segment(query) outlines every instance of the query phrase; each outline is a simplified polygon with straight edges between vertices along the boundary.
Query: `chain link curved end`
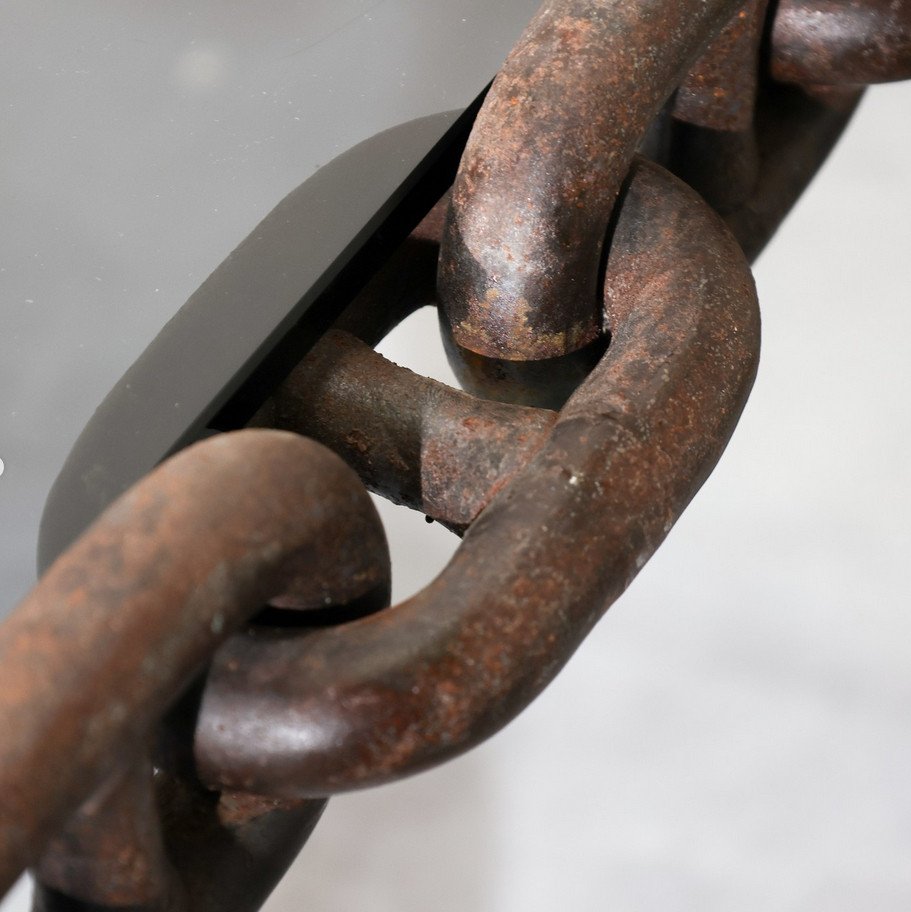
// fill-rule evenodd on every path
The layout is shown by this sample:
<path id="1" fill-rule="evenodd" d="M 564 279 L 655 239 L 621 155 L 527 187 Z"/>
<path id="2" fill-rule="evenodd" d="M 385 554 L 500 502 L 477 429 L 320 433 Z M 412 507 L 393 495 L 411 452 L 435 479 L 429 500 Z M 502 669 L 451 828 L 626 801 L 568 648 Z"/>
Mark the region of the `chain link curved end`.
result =
<path id="1" fill-rule="evenodd" d="M 609 16 L 601 5 L 581 0 L 561 0 L 543 5 L 507 60 L 484 102 L 462 159 L 443 236 L 438 281 L 448 355 L 461 382 L 471 391 L 530 404 L 558 407 L 598 359 L 605 346 L 598 296 L 604 242 L 616 197 L 634 151 L 655 115 L 715 32 L 736 10 L 741 0 L 635 0 L 611 4 Z M 531 367 L 520 362 L 543 362 Z"/>
<path id="2" fill-rule="evenodd" d="M 376 511 L 355 474 L 335 455 L 317 443 L 284 432 L 260 430 L 221 435 L 185 450 L 162 465 L 115 502 L 51 568 L 0 628 L 0 727 L 17 735 L 0 743 L 0 891 L 8 889 L 23 868 L 36 861 L 48 841 L 117 769 L 142 754 L 157 721 L 235 628 L 276 596 L 299 609 L 324 606 L 326 599 L 342 602 L 379 589 L 388 598 L 390 556 Z"/>

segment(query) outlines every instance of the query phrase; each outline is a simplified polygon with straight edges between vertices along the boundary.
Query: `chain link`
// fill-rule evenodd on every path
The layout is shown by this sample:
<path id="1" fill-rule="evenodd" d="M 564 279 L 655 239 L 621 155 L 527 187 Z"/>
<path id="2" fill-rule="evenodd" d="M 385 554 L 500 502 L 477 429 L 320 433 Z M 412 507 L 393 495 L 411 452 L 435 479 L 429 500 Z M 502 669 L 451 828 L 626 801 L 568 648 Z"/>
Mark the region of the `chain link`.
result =
<path id="1" fill-rule="evenodd" d="M 0 742 L 0 893 L 28 866 L 37 866 L 36 909 L 251 910 L 258 908 L 314 828 L 328 796 L 423 770 L 473 747 L 503 726 L 541 692 L 662 541 L 724 451 L 750 391 L 759 358 L 759 313 L 749 267 L 835 143 L 868 83 L 911 76 L 911 10 L 893 2 L 671 0 L 554 0 L 544 4 L 509 57 L 480 111 L 453 187 L 310 352 L 264 402 L 248 430 L 218 436 L 172 457 L 117 501 L 53 566 L 0 630 L 0 727 L 15 734 Z M 386 539 L 363 485 L 444 524 L 464 538 L 454 559 L 425 591 L 390 609 Z M 417 376 L 377 355 L 372 348 L 404 317 L 426 303 L 439 303 L 443 340 L 465 393 Z"/>

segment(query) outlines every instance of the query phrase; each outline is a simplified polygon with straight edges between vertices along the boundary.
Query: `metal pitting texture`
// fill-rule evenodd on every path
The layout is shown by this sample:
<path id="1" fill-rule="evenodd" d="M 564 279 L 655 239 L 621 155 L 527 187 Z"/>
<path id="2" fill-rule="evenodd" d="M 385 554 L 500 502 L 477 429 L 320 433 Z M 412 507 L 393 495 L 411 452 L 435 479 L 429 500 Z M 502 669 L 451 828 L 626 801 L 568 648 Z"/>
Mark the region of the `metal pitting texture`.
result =
<path id="1" fill-rule="evenodd" d="M 0 892 L 28 866 L 37 871 L 35 909 L 255 910 L 313 830 L 328 796 L 422 771 L 467 750 L 503 727 L 541 692 L 661 543 L 716 464 L 737 424 L 757 371 L 761 323 L 750 265 L 831 149 L 867 84 L 911 75 L 911 9 L 898 3 L 738 0 L 557 0 L 544 4 L 508 58 L 475 122 L 454 183 L 335 323 L 262 402 L 248 429 L 215 436 L 170 458 L 118 500 L 58 559 L 0 632 Z M 463 539 L 450 564 L 422 592 L 390 608 L 390 556 L 368 489 L 427 514 Z M 464 392 L 412 374 L 372 350 L 404 316 L 427 303 L 439 304 L 441 332 Z"/>

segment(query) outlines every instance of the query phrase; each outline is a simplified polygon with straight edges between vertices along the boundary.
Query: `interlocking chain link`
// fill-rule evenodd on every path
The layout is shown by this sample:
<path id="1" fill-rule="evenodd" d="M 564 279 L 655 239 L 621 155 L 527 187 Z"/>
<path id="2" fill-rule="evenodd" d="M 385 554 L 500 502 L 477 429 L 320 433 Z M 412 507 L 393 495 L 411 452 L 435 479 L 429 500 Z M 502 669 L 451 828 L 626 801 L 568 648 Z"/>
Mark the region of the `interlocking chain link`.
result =
<path id="1" fill-rule="evenodd" d="M 756 374 L 760 318 L 747 259 L 757 255 L 832 147 L 859 99 L 862 84 L 911 76 L 911 12 L 905 3 L 814 0 L 721 0 L 555 0 L 545 3 L 508 59 L 481 110 L 453 187 L 329 331 L 265 400 L 250 430 L 216 436 L 171 458 L 110 507 L 56 563 L 0 629 L 0 727 L 11 735 L 0 741 L 0 892 L 27 866 L 38 866 L 37 909 L 252 910 L 258 908 L 312 830 L 329 795 L 423 770 L 474 746 L 507 723 L 543 689 L 652 554 L 716 464 L 736 424 Z M 389 609 L 389 559 L 382 528 L 362 485 L 427 514 L 464 537 L 456 555 L 438 578 L 410 600 Z M 467 393 L 453 390 L 385 361 L 371 349 L 406 314 L 438 298 L 446 350 Z"/>

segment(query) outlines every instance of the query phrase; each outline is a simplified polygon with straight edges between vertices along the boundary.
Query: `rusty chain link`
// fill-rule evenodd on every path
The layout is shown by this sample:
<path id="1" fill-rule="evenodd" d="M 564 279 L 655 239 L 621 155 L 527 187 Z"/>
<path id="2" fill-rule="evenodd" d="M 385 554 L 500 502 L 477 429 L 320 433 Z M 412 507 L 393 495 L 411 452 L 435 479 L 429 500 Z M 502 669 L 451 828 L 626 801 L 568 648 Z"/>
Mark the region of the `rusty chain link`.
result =
<path id="1" fill-rule="evenodd" d="M 481 109 L 452 189 L 278 387 L 264 392 L 251 429 L 216 436 L 171 458 L 109 507 L 47 573 L 0 629 L 0 728 L 13 734 L 0 741 L 0 895 L 30 865 L 38 870 L 35 909 L 250 910 L 258 908 L 312 831 L 328 796 L 429 768 L 475 746 L 511 720 L 545 687 L 662 541 L 723 453 L 749 394 L 759 358 L 759 314 L 749 266 L 832 148 L 868 83 L 911 76 L 911 6 L 884 0 L 693 0 L 553 0 L 544 4 L 505 63 Z M 391 609 L 386 539 L 364 486 L 448 526 L 464 539 L 448 567 L 422 592 Z M 410 373 L 372 350 L 409 312 L 439 302 L 442 338 L 465 393 Z"/>

